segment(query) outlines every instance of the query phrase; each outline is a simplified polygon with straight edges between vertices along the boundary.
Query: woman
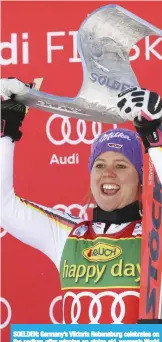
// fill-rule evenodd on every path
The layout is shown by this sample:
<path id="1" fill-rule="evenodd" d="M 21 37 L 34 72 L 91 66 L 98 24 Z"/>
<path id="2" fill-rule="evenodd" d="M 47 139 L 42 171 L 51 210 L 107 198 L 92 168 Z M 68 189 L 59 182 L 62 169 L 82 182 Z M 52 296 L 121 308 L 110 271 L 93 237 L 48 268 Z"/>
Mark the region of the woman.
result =
<path id="1" fill-rule="evenodd" d="M 1 176 L 2 198 L 1 202 L 2 210 L 2 227 L 21 241 L 39 250 L 45 254 L 54 262 L 60 273 L 63 298 L 63 323 L 137 323 L 138 317 L 140 274 L 141 217 L 142 171 L 142 152 L 138 134 L 128 130 L 122 129 L 110 130 L 102 134 L 93 144 L 89 164 L 91 184 L 91 189 L 96 205 L 91 222 L 76 218 L 69 215 L 28 201 L 15 196 L 13 189 L 13 166 L 14 146 L 13 142 L 21 138 L 20 126 L 25 114 L 25 107 L 21 106 L 18 113 L 16 103 L 9 99 L 12 95 L 24 91 L 25 85 L 20 81 L 12 79 L 2 81 L 2 92 L 4 101 L 2 103 L 2 127 L 1 138 L 3 165 Z M 120 95 L 118 106 L 125 116 L 129 111 L 127 105 L 134 96 L 132 89 Z M 140 107 L 141 100 L 137 96 L 137 101 L 132 101 L 133 107 L 130 112 L 133 116 L 134 108 Z M 155 121 L 161 118 L 161 107 L 158 116 Z M 143 140 L 149 143 L 149 137 L 145 136 Z M 151 96 L 151 92 L 147 104 L 147 109 Z M 150 117 L 154 119 L 153 114 L 149 112 Z"/>

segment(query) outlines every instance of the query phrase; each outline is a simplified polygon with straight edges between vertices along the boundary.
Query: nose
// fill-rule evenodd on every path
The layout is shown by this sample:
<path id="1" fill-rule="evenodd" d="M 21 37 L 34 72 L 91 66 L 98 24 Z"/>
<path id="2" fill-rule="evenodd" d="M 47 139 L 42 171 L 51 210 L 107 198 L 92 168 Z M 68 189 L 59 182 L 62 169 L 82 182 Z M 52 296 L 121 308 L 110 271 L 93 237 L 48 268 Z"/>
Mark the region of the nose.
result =
<path id="1" fill-rule="evenodd" d="M 116 177 L 116 173 L 113 167 L 111 166 L 107 166 L 109 167 L 104 168 L 102 175 L 104 177 L 108 177 L 115 178 Z"/>

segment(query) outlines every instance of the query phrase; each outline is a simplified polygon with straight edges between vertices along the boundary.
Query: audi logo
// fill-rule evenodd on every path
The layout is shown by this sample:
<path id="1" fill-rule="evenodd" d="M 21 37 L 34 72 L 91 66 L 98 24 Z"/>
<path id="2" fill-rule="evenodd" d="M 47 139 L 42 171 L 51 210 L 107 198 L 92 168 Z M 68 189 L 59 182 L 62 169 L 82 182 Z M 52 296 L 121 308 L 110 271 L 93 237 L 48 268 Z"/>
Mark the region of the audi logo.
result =
<path id="1" fill-rule="evenodd" d="M 91 301 L 88 309 L 88 313 L 90 324 L 99 324 L 99 320 L 102 314 L 102 298 L 110 297 L 114 298 L 112 304 L 108 307 L 108 311 L 111 313 L 111 317 L 114 324 L 123 324 L 123 320 L 125 316 L 126 312 L 126 306 L 124 300 L 125 297 L 129 296 L 133 296 L 139 298 L 139 293 L 135 291 L 128 290 L 121 293 L 116 293 L 112 291 L 106 291 L 96 294 L 88 291 L 84 291 L 76 294 L 71 291 L 67 292 L 64 297 L 60 296 L 55 297 L 52 301 L 49 308 L 49 316 L 53 324 L 60 324 L 65 323 L 64 311 L 66 304 L 66 300 L 70 297 L 72 301 L 71 304 L 71 310 L 68 311 L 72 324 L 77 324 L 82 312 L 83 304 L 81 299 L 85 297 L 90 297 Z M 56 319 L 56 312 L 55 305 L 60 302 L 63 309 L 63 321 L 59 323 Z M 120 306 L 120 311 L 119 309 Z"/>
<path id="2" fill-rule="evenodd" d="M 92 128 L 91 126 L 93 138 L 91 139 L 86 138 L 87 131 L 88 131 L 87 127 L 87 123 L 83 120 L 79 119 L 80 120 L 76 120 L 76 130 L 77 136 L 76 140 L 71 138 L 73 127 L 72 129 L 72 124 L 69 117 L 53 114 L 48 120 L 46 126 L 46 133 L 49 140 L 52 144 L 57 145 L 62 145 L 66 143 L 70 144 L 71 145 L 76 145 L 82 142 L 86 144 L 92 144 L 95 139 L 101 134 L 102 130 L 102 123 L 98 122 L 92 122 Z M 60 126 L 61 132 L 61 139 L 57 139 L 55 138 L 53 130 L 51 132 L 51 124 L 52 124 L 54 120 L 58 119 L 59 118 L 63 119 L 62 120 L 61 127 Z"/>
<path id="3" fill-rule="evenodd" d="M 96 206 L 92 203 L 91 203 L 87 206 L 88 205 L 83 206 L 79 204 L 72 204 L 68 206 L 67 206 L 63 204 L 58 204 L 53 207 L 54 209 L 58 210 L 62 210 L 66 213 L 71 214 L 69 215 L 73 215 L 73 210 L 78 211 L 78 212 L 77 216 L 76 214 L 74 215 L 79 217 L 85 219 L 83 220 L 88 220 L 88 214 L 87 210 L 90 209 L 94 208 Z"/>

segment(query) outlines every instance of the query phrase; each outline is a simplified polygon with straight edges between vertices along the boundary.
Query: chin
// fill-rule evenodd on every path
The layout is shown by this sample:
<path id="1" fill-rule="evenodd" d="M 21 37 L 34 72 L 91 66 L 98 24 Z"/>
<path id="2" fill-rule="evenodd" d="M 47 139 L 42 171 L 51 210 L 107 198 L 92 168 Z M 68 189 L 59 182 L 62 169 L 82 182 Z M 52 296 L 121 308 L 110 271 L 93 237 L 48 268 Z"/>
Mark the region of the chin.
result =
<path id="1" fill-rule="evenodd" d="M 100 204 L 102 205 L 98 204 L 101 209 L 105 211 L 110 212 L 115 210 L 118 209 L 118 206 L 114 204 L 115 205 L 110 204 L 112 205 L 104 205 Z"/>

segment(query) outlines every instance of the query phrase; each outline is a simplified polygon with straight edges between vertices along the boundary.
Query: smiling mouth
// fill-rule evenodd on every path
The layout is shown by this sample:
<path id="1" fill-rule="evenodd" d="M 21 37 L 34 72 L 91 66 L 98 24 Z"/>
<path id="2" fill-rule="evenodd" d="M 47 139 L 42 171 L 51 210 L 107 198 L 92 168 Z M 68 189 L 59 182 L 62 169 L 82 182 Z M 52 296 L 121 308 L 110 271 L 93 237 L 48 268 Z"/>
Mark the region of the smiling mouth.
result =
<path id="1" fill-rule="evenodd" d="M 108 184 L 106 183 L 101 185 L 101 190 L 103 194 L 109 195 L 113 195 L 117 194 L 117 193 L 120 189 L 120 187 L 116 184 Z"/>

